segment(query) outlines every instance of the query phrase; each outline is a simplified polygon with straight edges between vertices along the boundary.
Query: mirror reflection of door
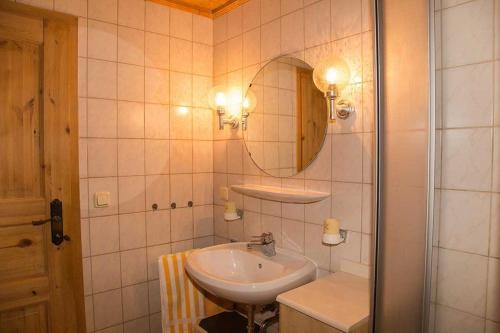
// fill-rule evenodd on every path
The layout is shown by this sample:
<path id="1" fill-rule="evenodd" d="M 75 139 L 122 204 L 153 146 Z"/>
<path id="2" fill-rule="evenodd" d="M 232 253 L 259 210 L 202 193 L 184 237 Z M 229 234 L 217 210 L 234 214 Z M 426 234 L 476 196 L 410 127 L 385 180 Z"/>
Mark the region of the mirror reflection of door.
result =
<path id="1" fill-rule="evenodd" d="M 0 1 L 0 332 L 32 333 L 47 332 L 85 332 L 79 209 L 77 80 L 77 18 L 61 14 L 56 14 L 7 1 Z M 50 202 L 57 198 L 62 202 L 62 218 L 65 240 L 58 245 L 54 244 L 50 219 Z"/>
<path id="2" fill-rule="evenodd" d="M 320 151 L 324 141 L 324 136 L 325 130 L 328 124 L 326 100 L 322 92 L 315 87 L 313 80 L 313 70 L 297 67 L 297 125 L 297 171 L 300 172 L 315 158 L 316 154 Z"/>

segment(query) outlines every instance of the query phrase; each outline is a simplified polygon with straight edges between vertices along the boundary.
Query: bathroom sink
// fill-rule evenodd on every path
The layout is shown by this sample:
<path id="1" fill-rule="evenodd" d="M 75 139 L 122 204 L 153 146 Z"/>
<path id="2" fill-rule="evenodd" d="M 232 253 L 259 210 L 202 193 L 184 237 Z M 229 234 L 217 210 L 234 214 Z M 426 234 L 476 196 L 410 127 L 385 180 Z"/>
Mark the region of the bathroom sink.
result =
<path id="1" fill-rule="evenodd" d="M 273 302 L 279 294 L 312 281 L 316 278 L 317 270 L 316 264 L 308 258 L 283 249 L 276 248 L 276 256 L 268 257 L 261 253 L 259 249 L 248 250 L 245 243 L 229 243 L 196 250 L 188 256 L 185 270 L 204 289 L 217 296 L 237 303 L 256 304 L 267 304 Z"/>

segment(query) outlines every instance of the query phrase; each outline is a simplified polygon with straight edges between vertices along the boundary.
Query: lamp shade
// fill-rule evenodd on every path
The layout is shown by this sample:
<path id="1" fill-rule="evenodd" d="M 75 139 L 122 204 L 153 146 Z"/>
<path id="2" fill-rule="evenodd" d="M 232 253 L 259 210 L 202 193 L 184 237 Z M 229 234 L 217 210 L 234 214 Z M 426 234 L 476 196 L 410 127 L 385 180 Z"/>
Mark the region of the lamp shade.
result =
<path id="1" fill-rule="evenodd" d="M 348 65 L 341 59 L 337 57 L 330 57 L 322 60 L 318 64 L 314 69 L 313 74 L 313 80 L 317 88 L 322 91 L 326 92 L 335 88 L 337 89 L 341 89 L 350 82 L 350 71 Z"/>
<path id="2" fill-rule="evenodd" d="M 222 85 L 217 85 L 219 86 L 215 86 L 209 91 L 208 98 L 208 102 L 211 108 L 215 110 L 219 108 L 220 107 L 225 107 L 227 104 L 227 95 L 225 87 Z"/>
<path id="3" fill-rule="evenodd" d="M 243 100 L 242 105 L 242 111 L 245 112 L 251 113 L 256 107 L 257 103 L 257 99 L 255 93 L 250 89 L 249 89 L 246 94 Z"/>

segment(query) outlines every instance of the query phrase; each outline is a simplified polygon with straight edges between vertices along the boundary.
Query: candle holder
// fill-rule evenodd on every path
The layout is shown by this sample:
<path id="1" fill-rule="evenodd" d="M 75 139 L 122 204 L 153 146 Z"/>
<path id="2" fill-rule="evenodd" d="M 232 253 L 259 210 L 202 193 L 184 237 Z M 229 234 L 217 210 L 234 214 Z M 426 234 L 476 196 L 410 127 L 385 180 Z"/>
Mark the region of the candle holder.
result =
<path id="1" fill-rule="evenodd" d="M 336 246 L 346 242 L 347 238 L 347 230 L 343 229 L 340 229 L 338 234 L 323 234 L 323 243 L 330 245 Z"/>

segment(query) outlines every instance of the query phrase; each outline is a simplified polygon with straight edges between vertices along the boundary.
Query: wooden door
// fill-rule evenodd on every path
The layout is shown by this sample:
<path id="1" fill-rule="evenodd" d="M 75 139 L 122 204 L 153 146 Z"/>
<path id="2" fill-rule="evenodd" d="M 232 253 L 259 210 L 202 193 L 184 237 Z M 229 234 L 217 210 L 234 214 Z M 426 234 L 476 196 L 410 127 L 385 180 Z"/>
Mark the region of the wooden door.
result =
<path id="1" fill-rule="evenodd" d="M 85 332 L 84 315 L 81 249 L 79 215 L 77 106 L 77 19 L 35 10 L 0 0 L 0 333 L 17 332 Z M 68 239 L 57 246 L 52 243 L 51 222 L 36 227 L 31 221 L 48 219 L 50 215 L 50 202 L 57 198 L 63 202 L 63 227 Z"/>
<path id="2" fill-rule="evenodd" d="M 322 148 L 328 124 L 327 108 L 326 101 L 322 92 L 315 87 L 312 76 L 314 71 L 302 68 L 297 68 L 297 123 L 297 171 L 299 172 L 309 165 Z"/>

